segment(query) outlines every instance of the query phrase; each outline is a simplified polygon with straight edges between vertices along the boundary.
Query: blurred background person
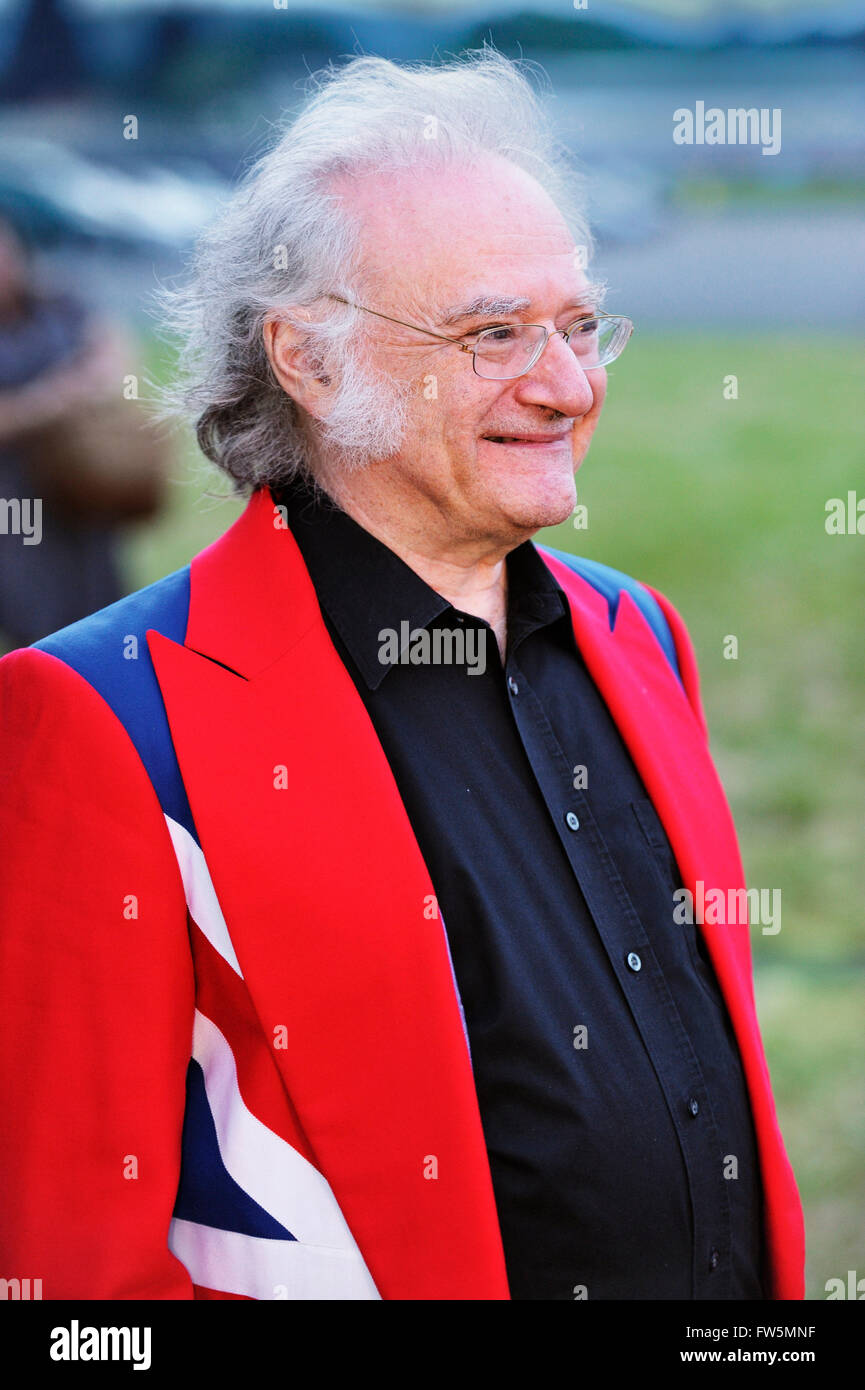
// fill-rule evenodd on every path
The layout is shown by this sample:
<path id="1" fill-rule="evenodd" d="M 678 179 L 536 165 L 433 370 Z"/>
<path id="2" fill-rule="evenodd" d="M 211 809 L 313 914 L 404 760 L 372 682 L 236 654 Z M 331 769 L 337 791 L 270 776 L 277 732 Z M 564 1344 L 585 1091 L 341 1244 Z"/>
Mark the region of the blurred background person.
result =
<path id="1" fill-rule="evenodd" d="M 40 288 L 25 247 L 10 221 L 0 218 L 0 495 L 7 504 L 27 499 L 40 522 L 31 535 L 15 534 L 8 521 L 0 542 L 0 631 L 7 646 L 23 646 L 119 599 L 126 590 L 117 553 L 116 532 L 121 523 L 155 515 L 164 494 L 164 451 L 130 393 L 137 390 L 129 341 L 115 326 L 93 314 L 77 295 Z"/>

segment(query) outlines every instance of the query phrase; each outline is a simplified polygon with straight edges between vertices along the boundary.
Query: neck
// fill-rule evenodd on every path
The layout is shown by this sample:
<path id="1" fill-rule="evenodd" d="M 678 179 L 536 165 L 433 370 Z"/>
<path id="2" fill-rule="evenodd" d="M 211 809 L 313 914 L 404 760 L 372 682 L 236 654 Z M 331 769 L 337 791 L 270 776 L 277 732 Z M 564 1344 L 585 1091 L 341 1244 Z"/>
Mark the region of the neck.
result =
<path id="1" fill-rule="evenodd" d="M 506 555 L 514 544 L 478 537 L 455 538 L 441 534 L 441 513 L 432 514 L 430 528 L 417 525 L 417 509 L 399 506 L 395 499 L 354 486 L 359 475 L 320 479 L 326 491 L 349 516 L 396 554 L 433 589 L 457 609 L 487 621 L 494 631 L 501 656 L 504 662 L 506 641 L 507 579 Z"/>

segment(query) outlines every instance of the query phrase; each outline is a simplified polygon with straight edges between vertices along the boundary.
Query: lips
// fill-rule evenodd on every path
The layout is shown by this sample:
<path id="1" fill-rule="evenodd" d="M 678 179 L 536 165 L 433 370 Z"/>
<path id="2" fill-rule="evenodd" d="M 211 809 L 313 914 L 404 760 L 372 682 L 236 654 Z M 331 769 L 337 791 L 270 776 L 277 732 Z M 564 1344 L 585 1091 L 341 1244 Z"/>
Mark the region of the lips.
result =
<path id="1" fill-rule="evenodd" d="M 488 442 L 512 445 L 538 445 L 558 443 L 568 438 L 568 434 L 554 434 L 511 436 L 493 436 L 489 435 L 482 437 Z"/>

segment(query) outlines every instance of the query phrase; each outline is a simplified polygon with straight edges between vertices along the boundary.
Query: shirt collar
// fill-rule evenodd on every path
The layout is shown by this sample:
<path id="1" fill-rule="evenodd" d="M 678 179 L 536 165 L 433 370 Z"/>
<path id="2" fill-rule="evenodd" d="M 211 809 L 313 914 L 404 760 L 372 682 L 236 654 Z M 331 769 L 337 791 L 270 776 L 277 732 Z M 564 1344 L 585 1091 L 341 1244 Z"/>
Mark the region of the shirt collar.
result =
<path id="1" fill-rule="evenodd" d="M 463 614 L 412 570 L 401 558 L 344 512 L 321 488 L 300 478 L 274 493 L 274 501 L 285 508 L 285 516 L 307 566 L 320 605 L 333 624 L 370 690 L 378 689 L 390 667 L 378 659 L 383 629 L 399 630 L 406 620 L 412 628 L 424 628 L 445 613 L 445 626 L 462 621 L 488 626 L 473 615 Z M 530 632 L 569 614 L 565 595 L 530 541 L 524 543 L 508 554 L 508 634 L 509 652 Z"/>

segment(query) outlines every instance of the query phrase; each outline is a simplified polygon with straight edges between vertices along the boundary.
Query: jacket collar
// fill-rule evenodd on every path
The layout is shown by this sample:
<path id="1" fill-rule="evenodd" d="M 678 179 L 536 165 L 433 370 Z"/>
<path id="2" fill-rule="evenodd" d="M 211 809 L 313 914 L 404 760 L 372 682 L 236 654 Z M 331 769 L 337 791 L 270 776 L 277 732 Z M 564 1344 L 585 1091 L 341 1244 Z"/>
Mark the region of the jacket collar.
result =
<path id="1" fill-rule="evenodd" d="M 298 481 L 274 494 L 276 505 L 283 511 L 312 580 L 320 607 L 327 617 L 368 689 L 378 689 L 390 669 L 380 658 L 382 632 L 423 629 L 441 619 L 437 626 L 454 627 L 459 623 L 481 625 L 481 620 L 461 612 L 438 593 L 396 554 L 334 503 L 320 488 Z M 518 644 L 527 633 L 556 620 L 567 620 L 569 609 L 565 595 L 532 544 L 526 541 L 508 555 L 508 647 Z"/>
<path id="2" fill-rule="evenodd" d="M 314 587 L 303 565 L 297 563 L 297 554 L 282 516 L 268 489 L 255 491 L 243 512 L 230 528 L 191 561 L 190 606 L 185 646 L 251 681 L 288 653 L 321 618 Z"/>

